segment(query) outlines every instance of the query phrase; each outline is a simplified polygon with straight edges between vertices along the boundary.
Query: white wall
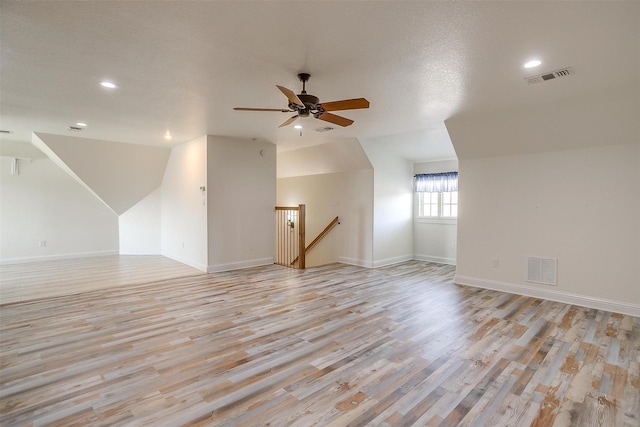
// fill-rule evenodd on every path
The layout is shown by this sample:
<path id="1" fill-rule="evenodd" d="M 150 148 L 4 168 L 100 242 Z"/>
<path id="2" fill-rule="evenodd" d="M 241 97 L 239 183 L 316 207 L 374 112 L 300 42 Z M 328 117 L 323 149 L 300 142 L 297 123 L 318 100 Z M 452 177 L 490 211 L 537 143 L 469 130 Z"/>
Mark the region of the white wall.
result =
<path id="1" fill-rule="evenodd" d="M 413 226 L 413 163 L 401 157 L 393 152 L 386 143 L 371 140 L 362 142 L 362 146 L 374 169 L 374 216 L 373 239 L 373 267 L 385 265 L 411 260 L 413 256 L 413 246 L 412 242 Z"/>
<path id="2" fill-rule="evenodd" d="M 66 135 L 57 135 L 41 133 L 33 133 L 32 143 L 41 149 L 50 158 L 93 193 L 119 216 L 134 205 L 160 185 L 170 151 L 169 148 L 74 137 Z"/>
<path id="3" fill-rule="evenodd" d="M 193 141 L 173 147 L 165 171 L 161 189 L 161 251 L 163 255 L 203 271 L 207 270 L 207 201 L 206 192 L 201 192 L 200 187 L 207 185 L 207 138 L 204 136 Z"/>
<path id="4" fill-rule="evenodd" d="M 277 206 L 296 206 L 300 204 L 306 204 L 306 242 L 307 246 L 337 215 L 341 224 L 335 226 L 306 256 L 306 265 L 309 267 L 338 262 L 372 267 L 373 193 L 373 172 L 370 168 L 345 172 L 285 178 L 278 179 Z"/>
<path id="5" fill-rule="evenodd" d="M 10 159 L 2 156 L 0 166 L 0 262 L 5 263 L 43 260 L 118 253 L 118 218 L 114 213 L 65 172 L 47 158 L 35 158 L 30 162 L 20 162 L 18 175 L 10 175 Z M 39 247 L 39 241 L 46 241 L 46 247 Z"/>
<path id="6" fill-rule="evenodd" d="M 457 282 L 491 288 L 594 307 L 640 315 L 640 143 L 572 150 L 477 159 L 460 159 L 460 202 L 458 224 L 458 239 Z M 537 285 L 525 281 L 528 255 L 557 258 L 558 286 Z M 498 268 L 492 268 L 491 259 L 499 259 Z"/>
<path id="7" fill-rule="evenodd" d="M 276 202 L 276 146 L 269 142 L 246 139 L 216 136 L 208 136 L 207 149 L 208 176 L 207 189 L 209 205 L 208 218 L 208 271 L 223 271 L 273 263 L 275 247 L 275 217 L 274 210 Z"/>
<path id="8" fill-rule="evenodd" d="M 417 218 L 418 214 L 418 200 L 417 193 L 414 193 L 414 215 L 413 238 L 413 249 L 414 259 L 433 262 L 455 265 L 456 261 L 457 220 L 443 220 L 421 219 Z M 458 163 L 456 159 L 444 161 L 416 163 L 414 165 L 414 174 L 450 172 L 458 170 Z"/>
<path id="9" fill-rule="evenodd" d="M 161 241 L 161 188 L 159 187 L 146 197 L 125 212 L 119 216 L 119 232 L 120 254 L 127 255 L 140 254 L 144 255 L 159 254 L 162 252 Z"/>

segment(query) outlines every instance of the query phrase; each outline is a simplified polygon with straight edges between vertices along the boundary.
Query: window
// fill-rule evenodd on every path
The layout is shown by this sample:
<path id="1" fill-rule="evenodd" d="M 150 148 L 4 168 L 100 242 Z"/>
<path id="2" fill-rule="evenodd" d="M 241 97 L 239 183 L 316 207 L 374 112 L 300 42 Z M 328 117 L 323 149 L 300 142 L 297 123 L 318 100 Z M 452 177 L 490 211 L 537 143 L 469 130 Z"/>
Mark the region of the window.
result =
<path id="1" fill-rule="evenodd" d="M 418 195 L 418 217 L 426 218 L 447 219 L 453 219 L 457 218 L 458 210 L 458 172 L 445 172 L 447 173 L 425 174 L 419 174 L 415 176 L 415 189 Z"/>
<path id="2" fill-rule="evenodd" d="M 458 191 L 454 191 L 450 192 L 418 192 L 418 217 L 439 218 L 457 218 L 458 204 Z"/>

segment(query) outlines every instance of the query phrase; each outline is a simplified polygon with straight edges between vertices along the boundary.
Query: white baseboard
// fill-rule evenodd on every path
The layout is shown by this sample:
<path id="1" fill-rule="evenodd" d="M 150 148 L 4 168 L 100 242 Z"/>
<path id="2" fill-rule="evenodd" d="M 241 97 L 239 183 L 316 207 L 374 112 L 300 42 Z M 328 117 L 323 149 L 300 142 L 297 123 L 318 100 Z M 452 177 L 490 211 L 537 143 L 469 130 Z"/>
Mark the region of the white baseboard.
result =
<path id="1" fill-rule="evenodd" d="M 433 256 L 425 255 L 414 254 L 413 259 L 416 260 L 441 264 L 452 265 L 456 266 L 456 259 L 454 258 L 449 258 Z"/>
<path id="2" fill-rule="evenodd" d="M 549 300 L 569 304 L 575 305 L 640 317 L 640 305 L 624 302 L 591 297 L 553 290 L 532 288 L 532 287 L 464 276 L 456 275 L 453 281 L 457 284 L 494 290 L 521 295 Z"/>
<path id="3" fill-rule="evenodd" d="M 405 255 L 403 256 L 395 257 L 379 260 L 373 262 L 373 268 L 387 266 L 396 264 L 409 261 L 413 259 L 413 255 Z"/>
<path id="4" fill-rule="evenodd" d="M 207 266 L 204 264 L 202 264 L 170 254 L 162 252 L 164 253 L 160 254 L 165 257 L 181 263 L 199 270 L 205 272 L 207 272 Z"/>
<path id="5" fill-rule="evenodd" d="M 120 253 L 116 250 L 110 250 L 108 251 L 85 252 L 77 253 L 71 253 L 39 256 L 15 258 L 9 258 L 0 260 L 0 265 L 17 264 L 35 262 L 49 261 L 70 259 L 105 256 L 116 255 Z"/>
<path id="6" fill-rule="evenodd" d="M 158 255 L 162 255 L 161 251 L 136 251 L 124 250 L 120 250 L 119 254 L 122 255 L 152 255 L 150 256 Z"/>
<path id="7" fill-rule="evenodd" d="M 206 270 L 209 273 L 228 271 L 248 268 L 267 265 L 274 264 L 274 260 L 273 257 L 266 257 L 268 258 L 263 258 L 243 261 L 223 264 L 209 265 Z"/>
<path id="8" fill-rule="evenodd" d="M 372 268 L 372 264 L 371 261 L 368 261 L 350 258 L 344 257 L 338 257 L 338 262 L 345 264 L 353 265 L 368 268 Z"/>

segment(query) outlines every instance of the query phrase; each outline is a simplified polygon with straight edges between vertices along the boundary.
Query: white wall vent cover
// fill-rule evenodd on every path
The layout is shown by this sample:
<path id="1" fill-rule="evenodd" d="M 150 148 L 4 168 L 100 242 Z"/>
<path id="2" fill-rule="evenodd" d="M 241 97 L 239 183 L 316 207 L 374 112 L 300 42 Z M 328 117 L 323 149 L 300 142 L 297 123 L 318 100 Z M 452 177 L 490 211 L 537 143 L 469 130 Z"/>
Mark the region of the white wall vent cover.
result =
<path id="1" fill-rule="evenodd" d="M 537 283 L 557 286 L 557 259 L 551 258 L 528 257 L 527 281 Z"/>
<path id="2" fill-rule="evenodd" d="M 572 67 L 564 67 L 566 68 L 559 69 L 551 72 L 533 76 L 527 77 L 525 79 L 529 85 L 555 79 L 557 78 L 566 77 L 574 74 L 574 71 Z"/>

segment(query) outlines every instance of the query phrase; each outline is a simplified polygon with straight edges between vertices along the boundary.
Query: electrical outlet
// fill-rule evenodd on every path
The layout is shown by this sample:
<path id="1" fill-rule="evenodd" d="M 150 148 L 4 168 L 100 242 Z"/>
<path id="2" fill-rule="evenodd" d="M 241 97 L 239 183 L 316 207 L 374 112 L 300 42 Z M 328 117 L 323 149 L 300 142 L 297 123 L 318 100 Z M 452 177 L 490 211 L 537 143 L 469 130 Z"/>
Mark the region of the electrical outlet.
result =
<path id="1" fill-rule="evenodd" d="M 46 240 L 41 240 L 38 242 L 38 246 L 41 247 L 46 247 Z"/>
<path id="2" fill-rule="evenodd" d="M 491 263 L 492 268 L 498 268 L 499 266 L 499 260 L 497 259 L 493 259 Z"/>

